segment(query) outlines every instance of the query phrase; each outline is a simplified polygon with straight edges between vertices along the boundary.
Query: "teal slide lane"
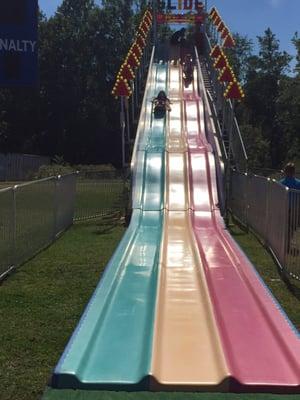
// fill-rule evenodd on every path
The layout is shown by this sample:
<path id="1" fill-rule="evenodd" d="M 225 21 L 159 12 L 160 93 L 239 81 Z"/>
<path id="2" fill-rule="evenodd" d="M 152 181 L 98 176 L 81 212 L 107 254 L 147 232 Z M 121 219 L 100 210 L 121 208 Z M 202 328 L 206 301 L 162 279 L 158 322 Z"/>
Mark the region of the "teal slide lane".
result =
<path id="1" fill-rule="evenodd" d="M 53 374 L 52 386 L 58 388 L 91 389 L 142 389 L 147 387 L 147 380 L 150 370 L 154 317 L 157 285 L 159 254 L 162 232 L 165 170 L 164 165 L 165 119 L 154 121 L 152 117 L 152 109 L 147 105 L 147 112 L 145 118 L 145 128 L 139 137 L 140 141 L 137 152 L 136 162 L 135 185 L 140 184 L 141 190 L 133 192 L 139 196 L 139 207 L 134 208 L 130 224 L 116 251 L 107 266 L 104 274 L 94 293 Z M 148 87 L 149 97 L 157 90 L 166 90 L 167 68 L 162 65 L 154 65 L 149 73 L 155 72 L 153 83 Z"/>
<path id="2" fill-rule="evenodd" d="M 166 91 L 167 71 L 166 65 L 158 64 L 154 64 L 150 77 L 152 83 L 146 94 L 146 102 L 145 107 L 146 111 L 144 120 L 140 121 L 140 125 L 143 125 L 143 130 L 137 138 L 137 148 L 135 158 L 135 172 L 133 178 L 133 209 L 142 209 L 146 211 L 153 211 L 162 210 L 164 206 L 162 193 L 164 189 L 164 176 L 161 171 L 164 167 L 165 135 L 165 118 L 157 119 L 153 118 L 152 102 L 153 98 L 157 95 L 160 90 Z"/>

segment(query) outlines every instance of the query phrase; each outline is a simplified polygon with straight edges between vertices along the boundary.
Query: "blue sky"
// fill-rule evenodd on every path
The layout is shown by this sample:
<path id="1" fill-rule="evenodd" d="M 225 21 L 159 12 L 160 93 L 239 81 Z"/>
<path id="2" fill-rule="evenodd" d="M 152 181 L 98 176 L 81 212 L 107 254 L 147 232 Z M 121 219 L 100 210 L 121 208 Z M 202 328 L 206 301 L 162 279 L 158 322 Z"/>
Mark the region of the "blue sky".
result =
<path id="1" fill-rule="evenodd" d="M 295 56 L 295 50 L 290 41 L 296 31 L 300 32 L 300 0 L 207 0 L 209 8 L 216 6 L 224 20 L 232 32 L 238 32 L 251 38 L 255 39 L 257 35 L 262 35 L 264 30 L 269 26 L 280 41 L 281 45 L 281 49 L 285 50 Z M 48 16 L 54 13 L 57 7 L 63 0 L 39 0 L 40 7 Z"/>

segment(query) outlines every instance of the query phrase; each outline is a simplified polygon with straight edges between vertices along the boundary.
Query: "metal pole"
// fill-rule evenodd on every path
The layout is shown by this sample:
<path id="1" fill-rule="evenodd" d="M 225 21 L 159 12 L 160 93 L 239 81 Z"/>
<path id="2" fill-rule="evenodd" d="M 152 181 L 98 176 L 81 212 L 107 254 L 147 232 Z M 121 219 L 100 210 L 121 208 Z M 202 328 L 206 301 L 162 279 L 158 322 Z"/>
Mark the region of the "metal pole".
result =
<path id="1" fill-rule="evenodd" d="M 233 136 L 233 130 L 234 118 L 234 114 L 235 100 L 233 99 L 230 108 L 230 102 L 229 105 L 230 109 L 231 112 L 229 118 L 229 129 L 228 127 L 229 133 L 229 140 L 230 147 L 232 146 Z"/>
<path id="2" fill-rule="evenodd" d="M 270 178 L 267 179 L 268 185 L 267 183 L 266 198 L 266 211 L 264 229 L 264 244 L 267 246 L 269 246 L 269 223 L 272 216 L 270 216 L 270 206 L 271 192 L 271 188 L 272 182 Z"/>
<path id="3" fill-rule="evenodd" d="M 230 160 L 228 155 L 227 160 L 225 166 L 225 209 L 224 218 L 226 226 L 230 225 L 229 224 L 229 205 L 230 187 Z"/>
<path id="4" fill-rule="evenodd" d="M 230 162 L 230 157 L 233 152 L 232 151 L 233 128 L 234 120 L 234 111 L 235 101 L 234 98 L 230 107 L 230 99 L 229 102 L 229 107 L 230 111 L 229 120 L 228 134 L 229 138 L 229 160 Z"/>
<path id="5" fill-rule="evenodd" d="M 136 71 L 135 82 L 135 91 L 134 93 L 135 97 L 135 101 L 136 109 L 138 109 L 138 74 Z"/>
<path id="6" fill-rule="evenodd" d="M 230 180 L 231 168 L 231 164 L 232 144 L 232 131 L 234 114 L 233 107 L 232 108 L 230 107 L 231 114 L 230 117 L 230 125 L 228 128 L 228 138 L 229 142 L 228 155 L 226 166 L 225 181 L 225 189 L 226 195 L 225 202 L 226 206 L 225 215 L 225 223 L 228 224 L 229 222 L 228 204 L 229 200 L 230 192 L 230 184 L 231 178 Z"/>
<path id="7" fill-rule="evenodd" d="M 125 113 L 126 117 L 127 137 L 128 145 L 130 142 L 130 128 L 129 111 L 129 101 L 127 97 L 126 97 L 124 101 L 125 107 Z"/>
<path id="8" fill-rule="evenodd" d="M 121 110 L 120 115 L 121 134 L 123 136 L 121 137 L 122 143 L 122 166 L 124 169 L 125 165 L 125 124 L 124 105 L 124 101 L 123 96 L 121 96 L 120 101 Z"/>
<path id="9" fill-rule="evenodd" d="M 56 236 L 59 232 L 58 225 L 58 209 L 59 205 L 58 194 L 60 183 L 61 175 L 58 175 L 58 176 L 54 178 L 54 215 L 53 234 L 53 240 L 55 240 Z"/>
<path id="10" fill-rule="evenodd" d="M 16 204 L 17 186 L 14 186 L 13 189 L 13 200 L 12 219 L 12 256 L 11 260 L 13 265 L 11 266 L 16 267 L 18 262 L 16 251 L 17 247 L 16 248 L 17 234 L 17 206 Z"/>
<path id="11" fill-rule="evenodd" d="M 135 98 L 134 93 L 134 82 L 132 81 L 130 81 L 131 91 L 132 89 L 131 104 L 131 112 L 132 122 L 132 126 L 135 122 L 135 117 L 134 102 Z"/>

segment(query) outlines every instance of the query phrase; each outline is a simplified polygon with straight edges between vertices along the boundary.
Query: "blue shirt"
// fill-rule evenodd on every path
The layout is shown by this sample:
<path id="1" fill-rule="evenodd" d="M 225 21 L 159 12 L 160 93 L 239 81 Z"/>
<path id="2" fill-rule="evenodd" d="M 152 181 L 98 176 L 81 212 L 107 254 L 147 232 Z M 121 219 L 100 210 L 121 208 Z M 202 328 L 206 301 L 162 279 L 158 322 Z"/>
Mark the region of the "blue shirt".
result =
<path id="1" fill-rule="evenodd" d="M 300 180 L 293 177 L 287 177 L 285 178 L 280 180 L 279 183 L 286 186 L 291 189 L 298 190 L 300 190 Z"/>

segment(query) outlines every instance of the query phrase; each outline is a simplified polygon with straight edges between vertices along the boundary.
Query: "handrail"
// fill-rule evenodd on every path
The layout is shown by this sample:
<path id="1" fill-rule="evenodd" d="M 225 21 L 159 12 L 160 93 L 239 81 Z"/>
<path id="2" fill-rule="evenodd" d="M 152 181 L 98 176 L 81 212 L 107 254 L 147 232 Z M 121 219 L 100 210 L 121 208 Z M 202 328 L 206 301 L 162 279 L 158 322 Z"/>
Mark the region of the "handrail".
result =
<path id="1" fill-rule="evenodd" d="M 234 124 L 237 131 L 237 133 L 239 137 L 240 142 L 242 147 L 243 153 L 246 163 L 248 162 L 248 156 L 244 145 L 244 141 L 243 141 L 239 126 L 238 122 L 236 117 L 234 117 Z M 231 100 L 229 102 L 231 108 L 233 109 L 233 106 Z"/>
<path id="2" fill-rule="evenodd" d="M 14 187 L 14 185 L 10 186 L 8 186 L 4 188 L 2 188 L 0 189 L 0 193 L 4 193 L 13 189 Z"/>
<path id="3" fill-rule="evenodd" d="M 226 210 L 224 177 L 225 169 L 224 162 L 226 162 L 227 158 L 223 161 L 222 158 L 222 153 L 220 149 L 219 144 L 215 139 L 216 133 L 215 125 L 211 111 L 210 104 L 208 99 L 207 92 L 205 89 L 197 48 L 195 46 L 195 51 L 197 67 L 198 71 L 198 77 L 202 83 L 199 88 L 201 96 L 203 100 L 204 106 L 205 134 L 209 136 L 209 141 L 213 149 L 215 161 L 217 183 L 221 213 L 224 214 Z"/>
<path id="4" fill-rule="evenodd" d="M 222 141 L 221 127 L 218 118 L 216 117 L 214 122 L 217 127 L 217 133 L 219 140 L 220 145 L 221 143 L 221 151 L 223 154 L 224 160 L 227 160 L 228 156 L 226 148 L 223 139 Z M 217 116 L 217 113 L 215 105 L 212 97 L 208 90 L 207 92 L 206 90 L 207 97 L 209 101 L 210 107 L 210 109 L 213 109 L 213 113 L 212 116 Z"/>
<path id="5" fill-rule="evenodd" d="M 242 155 L 245 161 L 245 162 L 247 166 L 248 158 L 247 153 L 245 147 L 240 130 L 238 122 L 235 116 L 234 115 L 233 122 L 234 126 L 233 126 L 236 132 L 237 137 L 241 147 L 242 153 Z M 207 43 L 207 45 L 209 53 L 212 49 L 211 43 L 207 33 L 205 33 L 206 45 Z M 234 107 L 232 102 L 229 98 L 227 101 L 229 105 L 229 108 L 230 112 L 234 114 Z"/>

